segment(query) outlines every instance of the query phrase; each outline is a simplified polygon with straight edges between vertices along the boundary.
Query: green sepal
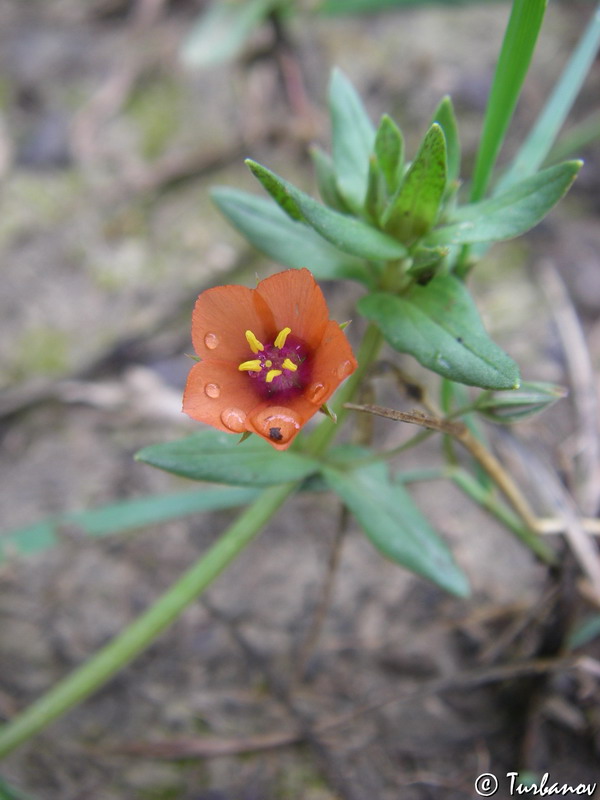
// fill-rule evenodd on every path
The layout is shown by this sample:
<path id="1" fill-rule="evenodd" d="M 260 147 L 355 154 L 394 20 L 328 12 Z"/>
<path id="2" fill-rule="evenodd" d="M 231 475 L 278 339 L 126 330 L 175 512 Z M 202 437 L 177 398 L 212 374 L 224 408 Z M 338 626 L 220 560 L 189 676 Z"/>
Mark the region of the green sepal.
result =
<path id="1" fill-rule="evenodd" d="M 325 403 L 320 407 L 319 411 L 329 418 L 333 423 L 337 423 L 337 414 L 329 407 L 327 403 Z"/>

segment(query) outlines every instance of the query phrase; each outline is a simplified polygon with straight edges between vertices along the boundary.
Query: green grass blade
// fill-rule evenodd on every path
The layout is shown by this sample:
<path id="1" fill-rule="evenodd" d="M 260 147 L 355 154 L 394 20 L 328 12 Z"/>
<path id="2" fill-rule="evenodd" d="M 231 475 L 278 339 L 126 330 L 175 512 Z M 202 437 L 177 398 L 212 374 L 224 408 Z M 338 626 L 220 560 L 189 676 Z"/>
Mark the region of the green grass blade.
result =
<path id="1" fill-rule="evenodd" d="M 593 63 L 600 45 L 600 4 L 595 12 L 553 91 L 546 105 L 510 167 L 498 183 L 495 192 L 501 192 L 517 181 L 534 174 L 545 161 Z"/>
<path id="2" fill-rule="evenodd" d="M 531 59 L 544 16 L 547 0 L 514 0 L 511 14 L 504 38 L 494 77 L 484 121 L 482 134 L 476 160 L 471 191 L 471 202 L 475 202 L 484 196 L 499 152 L 516 105 Z"/>
<path id="3" fill-rule="evenodd" d="M 575 153 L 581 153 L 582 150 L 600 138 L 600 110 L 592 113 L 584 119 L 569 129 L 552 148 L 547 159 L 547 163 L 556 163 L 566 158 Z"/>
<path id="4" fill-rule="evenodd" d="M 43 551 L 57 544 L 59 540 L 57 534 L 61 526 L 73 526 L 88 535 L 98 537 L 123 532 L 152 524 L 156 524 L 198 513 L 240 506 L 250 503 L 258 497 L 259 490 L 239 487 L 212 488 L 151 496 L 119 502 L 95 509 L 67 513 L 33 525 L 10 531 L 0 537 L 0 565 L 10 554 L 29 555 Z"/>

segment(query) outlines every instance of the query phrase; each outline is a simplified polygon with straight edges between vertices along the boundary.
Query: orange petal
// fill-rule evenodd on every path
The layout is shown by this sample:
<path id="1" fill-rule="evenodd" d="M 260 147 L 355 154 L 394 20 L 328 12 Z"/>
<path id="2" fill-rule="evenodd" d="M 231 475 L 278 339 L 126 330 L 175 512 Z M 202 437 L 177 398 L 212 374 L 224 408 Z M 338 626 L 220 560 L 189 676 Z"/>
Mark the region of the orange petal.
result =
<path id="1" fill-rule="evenodd" d="M 272 335 L 275 325 L 272 315 L 264 299 L 254 290 L 235 285 L 226 285 L 209 289 L 201 293 L 196 302 L 192 317 L 192 342 L 199 357 L 236 362 L 236 365 L 249 357 L 250 349 L 244 333 L 249 329 L 259 341 Z"/>
<path id="2" fill-rule="evenodd" d="M 247 374 L 238 371 L 236 366 L 230 363 L 207 360 L 195 364 L 189 373 L 183 397 L 183 411 L 192 418 L 227 432 L 243 433 L 247 430 L 246 421 L 249 414 L 261 402 L 261 398 L 257 395 Z"/>
<path id="3" fill-rule="evenodd" d="M 340 384 L 354 372 L 358 365 L 346 336 L 340 328 L 337 322 L 330 320 L 327 325 L 322 341 L 313 354 L 311 381 L 304 391 L 302 396 L 319 407 L 328 400 Z"/>
<path id="4" fill-rule="evenodd" d="M 277 404 L 276 397 L 270 402 L 264 402 L 250 413 L 246 421 L 246 425 L 248 430 L 262 437 L 278 450 L 284 450 L 288 448 L 309 417 L 304 418 L 300 410 L 293 407 L 293 402 L 286 402 L 285 406 Z"/>
<path id="5" fill-rule="evenodd" d="M 322 337 L 329 318 L 329 312 L 322 292 L 308 269 L 291 269 L 276 274 L 260 282 L 255 291 L 262 296 L 268 305 L 273 315 L 275 324 L 275 334 L 287 327 L 291 328 L 292 335 L 303 340 L 312 348 L 317 347 Z"/>

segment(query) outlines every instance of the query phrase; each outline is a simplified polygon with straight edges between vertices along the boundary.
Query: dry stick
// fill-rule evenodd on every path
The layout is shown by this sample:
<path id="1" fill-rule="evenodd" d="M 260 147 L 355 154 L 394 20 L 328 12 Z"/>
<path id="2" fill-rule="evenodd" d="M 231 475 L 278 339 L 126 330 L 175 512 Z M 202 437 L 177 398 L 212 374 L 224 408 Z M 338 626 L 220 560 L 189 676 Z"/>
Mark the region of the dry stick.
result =
<path id="1" fill-rule="evenodd" d="M 598 430 L 598 402 L 595 389 L 595 375 L 590 355 L 577 313 L 571 301 L 566 288 L 559 274 L 550 262 L 546 261 L 541 264 L 542 279 L 540 283 L 546 295 L 561 343 L 567 367 L 572 398 L 577 420 L 577 447 L 578 457 L 576 461 L 577 471 L 574 491 L 577 503 L 585 515 L 592 515 L 597 512 L 600 501 L 600 438 Z"/>
<path id="2" fill-rule="evenodd" d="M 582 571 L 589 580 L 589 591 L 585 591 L 586 596 L 595 604 L 600 606 L 600 557 L 596 545 L 586 529 L 588 521 L 579 517 L 577 508 L 571 496 L 560 480 L 555 470 L 545 463 L 529 450 L 527 457 L 532 464 L 535 473 L 538 477 L 537 484 L 546 501 L 555 509 L 562 522 L 562 528 L 568 543 Z M 517 447 L 518 443 L 508 439 L 504 442 L 505 446 L 510 443 L 513 447 Z"/>
<path id="3" fill-rule="evenodd" d="M 416 424 L 422 427 L 452 436 L 463 445 L 493 479 L 498 486 L 505 495 L 515 510 L 531 530 L 537 531 L 537 518 L 517 486 L 499 462 L 473 435 L 463 423 L 425 415 L 418 411 L 404 412 L 375 405 L 362 405 L 347 403 L 346 407 L 353 410 L 369 413 L 398 421 Z"/>
<path id="4" fill-rule="evenodd" d="M 388 694 L 376 700 L 358 707 L 351 711 L 325 719 L 311 726 L 311 734 L 321 736 L 354 723 L 358 718 L 392 704 L 420 702 L 435 694 L 471 689 L 531 675 L 541 675 L 578 668 L 600 675 L 600 665 L 585 657 L 568 656 L 548 659 L 532 659 L 521 662 L 500 665 L 488 668 L 465 671 L 449 677 L 432 679 L 415 690 L 402 694 Z M 226 739 L 209 737 L 177 739 L 158 742 L 129 742 L 111 748 L 108 752 L 126 755 L 137 755 L 168 759 L 188 757 L 213 757 L 287 746 L 305 741 L 307 737 L 306 730 L 297 729 L 277 733 L 248 737 L 241 739 Z"/>
<path id="5" fill-rule="evenodd" d="M 333 544 L 330 551 L 325 578 L 321 590 L 320 596 L 313 614 L 309 630 L 299 652 L 294 677 L 301 680 L 305 675 L 308 663 L 321 633 L 328 608 L 330 604 L 336 576 L 341 556 L 343 543 L 347 529 L 349 514 L 346 506 L 342 506 L 340 510 L 340 516 Z"/>
<path id="6" fill-rule="evenodd" d="M 473 435 L 464 424 L 436 417 L 428 416 L 418 411 L 404 412 L 375 405 L 346 403 L 344 407 L 354 410 L 373 414 L 398 421 L 416 424 L 427 429 L 450 435 L 457 439 L 471 454 L 494 480 L 516 511 L 531 530 L 540 534 L 561 533 L 565 530 L 565 523 L 562 519 L 540 518 L 535 515 L 528 502 L 510 476 L 496 457 L 482 444 Z M 590 535 L 600 535 L 600 520 L 595 518 L 581 518 L 578 524 Z"/>

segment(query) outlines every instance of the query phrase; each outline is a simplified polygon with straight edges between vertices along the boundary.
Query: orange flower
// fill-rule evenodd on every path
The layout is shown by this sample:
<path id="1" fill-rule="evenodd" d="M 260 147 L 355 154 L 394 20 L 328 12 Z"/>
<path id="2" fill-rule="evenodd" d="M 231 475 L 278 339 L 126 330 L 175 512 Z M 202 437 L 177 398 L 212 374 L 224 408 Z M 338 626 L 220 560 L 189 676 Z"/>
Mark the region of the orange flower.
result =
<path id="1" fill-rule="evenodd" d="M 287 449 L 299 431 L 328 399 L 343 380 L 353 373 L 357 366 L 352 350 L 338 323 L 329 319 L 329 312 L 321 290 L 307 269 L 291 269 L 262 280 L 254 290 L 233 284 L 209 289 L 198 296 L 192 319 L 192 343 L 202 360 L 191 368 L 184 393 L 183 411 L 191 417 L 224 431 L 236 433 L 250 432 L 258 434 L 279 450 Z"/>

